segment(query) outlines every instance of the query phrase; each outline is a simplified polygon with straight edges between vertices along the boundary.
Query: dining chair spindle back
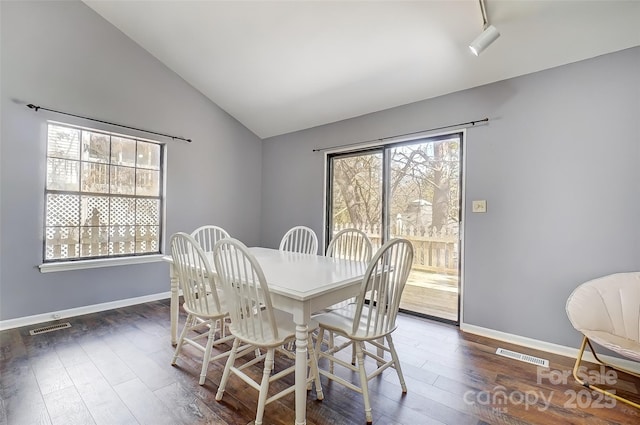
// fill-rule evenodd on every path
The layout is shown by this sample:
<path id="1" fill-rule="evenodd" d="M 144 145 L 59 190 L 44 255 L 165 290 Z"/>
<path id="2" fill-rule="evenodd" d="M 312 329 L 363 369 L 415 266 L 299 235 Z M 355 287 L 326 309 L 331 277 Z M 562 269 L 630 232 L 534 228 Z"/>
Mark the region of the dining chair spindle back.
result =
<path id="1" fill-rule="evenodd" d="M 230 234 L 226 230 L 221 227 L 213 225 L 204 225 L 194 230 L 191 234 L 194 238 L 199 244 L 205 252 L 212 252 L 215 244 L 220 240 L 225 238 L 229 238 Z"/>
<path id="2" fill-rule="evenodd" d="M 228 348 L 215 356 L 211 357 L 212 347 L 231 340 L 232 336 L 225 336 L 225 319 L 228 315 L 226 306 L 216 285 L 210 263 L 203 250 L 195 239 L 188 234 L 180 232 L 171 236 L 170 245 L 172 258 L 184 299 L 183 307 L 187 314 L 185 325 L 180 335 L 172 360 L 174 366 L 185 343 L 191 345 L 204 353 L 199 381 L 200 386 L 204 384 L 209 363 L 229 355 Z M 206 339 L 206 345 L 199 341 Z M 216 340 L 216 332 L 219 336 Z"/>
<path id="3" fill-rule="evenodd" d="M 310 254 L 317 254 L 318 248 L 318 240 L 316 234 L 311 228 L 304 226 L 295 226 L 286 232 L 281 241 L 279 248 L 282 251 L 296 252 Z"/>
<path id="4" fill-rule="evenodd" d="M 340 258 L 358 261 L 370 261 L 372 253 L 372 243 L 368 236 L 361 230 L 354 228 L 348 228 L 340 231 L 331 239 L 327 248 L 325 255 L 329 257 Z"/>

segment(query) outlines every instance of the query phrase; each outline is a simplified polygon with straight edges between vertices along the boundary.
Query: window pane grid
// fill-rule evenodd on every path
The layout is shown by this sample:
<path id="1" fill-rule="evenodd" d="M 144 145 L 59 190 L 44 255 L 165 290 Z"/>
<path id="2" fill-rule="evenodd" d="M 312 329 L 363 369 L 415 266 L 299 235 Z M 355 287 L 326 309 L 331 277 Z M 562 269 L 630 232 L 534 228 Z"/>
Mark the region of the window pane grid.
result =
<path id="1" fill-rule="evenodd" d="M 47 162 L 47 176 L 45 196 L 45 225 L 44 262 L 81 259 L 156 254 L 160 252 L 162 195 L 160 182 L 162 173 L 161 154 L 161 145 L 120 136 L 83 129 L 72 128 L 50 123 L 48 131 Z"/>

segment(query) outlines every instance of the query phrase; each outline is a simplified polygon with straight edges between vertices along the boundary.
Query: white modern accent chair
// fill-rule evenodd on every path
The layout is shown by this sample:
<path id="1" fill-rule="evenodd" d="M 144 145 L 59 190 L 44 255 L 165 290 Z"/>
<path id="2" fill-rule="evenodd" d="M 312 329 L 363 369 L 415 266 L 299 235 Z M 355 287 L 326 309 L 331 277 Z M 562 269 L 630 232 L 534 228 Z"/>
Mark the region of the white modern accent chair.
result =
<path id="1" fill-rule="evenodd" d="M 262 425 L 265 405 L 295 391 L 295 385 L 290 386 L 269 397 L 268 392 L 271 383 L 288 375 L 295 371 L 295 364 L 272 375 L 276 351 L 290 359 L 295 360 L 295 355 L 282 348 L 283 344 L 295 341 L 296 331 L 292 315 L 273 308 L 270 293 L 262 269 L 256 259 L 247 249 L 243 243 L 235 239 L 224 239 L 216 244 L 214 251 L 214 264 L 225 293 L 231 320 L 228 331 L 235 337 L 230 355 L 227 361 L 216 397 L 218 401 L 222 399 L 230 374 L 234 374 L 259 392 L 255 425 Z M 317 323 L 309 323 L 308 351 L 309 373 L 306 385 L 309 390 L 315 380 L 317 399 L 322 400 L 323 396 L 311 334 L 317 327 Z M 264 367 L 261 382 L 257 381 L 243 371 L 264 359 Z M 235 360 L 252 352 L 256 348 L 265 349 L 267 353 L 237 366 Z M 242 349 L 240 343 L 245 343 L 252 346 Z"/>
<path id="2" fill-rule="evenodd" d="M 295 226 L 286 232 L 281 241 L 279 248 L 279 250 L 293 252 L 311 254 L 317 254 L 318 248 L 318 240 L 316 234 L 311 228 L 304 226 Z"/>
<path id="3" fill-rule="evenodd" d="M 319 373 L 363 395 L 366 421 L 372 424 L 372 414 L 368 391 L 368 381 L 390 367 L 396 370 L 403 393 L 407 391 L 400 364 L 391 336 L 396 327 L 396 320 L 401 296 L 411 269 L 413 258 L 413 247 L 407 239 L 392 239 L 383 245 L 373 257 L 366 270 L 356 304 L 352 304 L 345 308 L 330 311 L 313 317 L 319 324 L 320 328 L 315 348 L 319 359 L 325 358 L 359 374 L 359 386 L 329 371 L 320 369 Z M 326 351 L 321 350 L 325 330 L 346 338 L 348 341 L 338 346 L 328 347 Z M 336 356 L 339 351 L 351 345 L 355 342 L 357 367 Z M 365 357 L 371 357 L 377 369 L 368 375 L 365 366 Z M 377 348 L 376 353 L 368 350 L 365 343 Z M 391 360 L 384 359 L 385 352 L 390 354 Z"/>
<path id="4" fill-rule="evenodd" d="M 220 240 L 226 238 L 230 237 L 229 233 L 224 229 L 218 226 L 212 225 L 204 225 L 194 230 L 191 234 L 194 238 L 200 245 L 205 252 L 212 252 L 215 244 Z"/>
<path id="5" fill-rule="evenodd" d="M 187 314 L 186 322 L 178 341 L 171 364 L 175 365 L 178 357 L 185 343 L 191 345 L 204 353 L 199 381 L 200 386 L 204 384 L 209 363 L 229 355 L 228 349 L 217 355 L 211 357 L 212 347 L 232 340 L 234 336 L 224 336 L 225 319 L 228 315 L 227 309 L 215 283 L 211 267 L 202 248 L 193 237 L 185 233 L 180 232 L 171 236 L 170 245 L 172 258 L 184 299 L 183 307 Z M 207 340 L 204 346 L 201 340 Z M 220 335 L 216 340 L 216 333 Z"/>
<path id="6" fill-rule="evenodd" d="M 612 274 L 589 281 L 578 286 L 569 297 L 566 304 L 566 312 L 573 327 L 583 335 L 582 343 L 576 361 L 573 372 L 574 377 L 578 383 L 591 390 L 596 391 L 640 409 L 640 404 L 622 397 L 611 391 L 585 381 L 578 373 L 585 349 L 588 345 L 596 360 L 604 365 L 632 375 L 640 377 L 636 372 L 601 360 L 597 355 L 592 342 L 610 350 L 631 361 L 640 362 L 640 272 L 629 272 Z"/>

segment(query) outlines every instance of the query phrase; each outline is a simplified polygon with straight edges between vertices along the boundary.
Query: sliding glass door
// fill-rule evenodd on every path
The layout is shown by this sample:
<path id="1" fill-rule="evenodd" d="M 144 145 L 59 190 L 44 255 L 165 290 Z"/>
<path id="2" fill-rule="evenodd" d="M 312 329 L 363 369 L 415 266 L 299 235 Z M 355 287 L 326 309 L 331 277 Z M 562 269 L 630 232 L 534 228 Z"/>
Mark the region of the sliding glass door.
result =
<path id="1" fill-rule="evenodd" d="M 365 231 L 373 242 L 375 252 L 388 238 L 401 237 L 411 240 L 414 248 L 414 263 L 401 303 L 401 309 L 418 314 L 457 323 L 459 316 L 459 274 L 460 266 L 459 243 L 461 188 L 462 132 L 448 135 L 389 144 L 369 149 L 328 155 L 327 210 L 327 242 L 338 231 L 347 227 L 355 227 Z"/>

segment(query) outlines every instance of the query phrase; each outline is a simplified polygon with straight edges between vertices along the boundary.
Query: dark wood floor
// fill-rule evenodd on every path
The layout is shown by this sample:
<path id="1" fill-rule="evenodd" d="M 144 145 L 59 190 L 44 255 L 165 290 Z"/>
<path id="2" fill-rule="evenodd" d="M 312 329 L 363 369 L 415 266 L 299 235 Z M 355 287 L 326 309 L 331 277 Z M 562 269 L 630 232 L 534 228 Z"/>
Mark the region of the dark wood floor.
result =
<path id="1" fill-rule="evenodd" d="M 211 363 L 206 384 L 201 387 L 197 384 L 199 369 L 197 352 L 190 351 L 179 359 L 177 368 L 170 365 L 173 350 L 169 342 L 169 301 L 161 301 L 64 320 L 73 324 L 70 328 L 31 337 L 28 331 L 36 326 L 0 332 L 0 373 L 1 385 L 0 424 L 17 425 L 40 424 L 172 424 L 249 424 L 254 417 L 257 393 L 239 380 L 231 378 L 223 402 L 217 403 L 214 398 L 224 363 Z M 417 425 L 440 424 L 465 425 L 503 424 L 640 424 L 640 411 L 624 404 L 602 399 L 574 383 L 572 377 L 561 378 L 562 374 L 571 370 L 573 360 L 462 333 L 456 327 L 402 315 L 394 338 L 404 370 L 409 393 L 402 395 L 395 371 L 389 370 L 369 383 L 375 425 Z M 312 390 L 308 395 L 308 424 L 365 424 L 361 395 L 322 378 L 325 400 L 318 403 Z M 266 407 L 264 424 L 290 424 L 294 423 L 293 394 Z M 498 346 L 551 360 L 550 370 L 495 355 Z M 639 379 L 617 374 L 618 393 L 631 394 L 638 400 Z M 345 372 L 346 379 L 358 379 Z M 278 358 L 280 365 L 287 360 Z"/>

